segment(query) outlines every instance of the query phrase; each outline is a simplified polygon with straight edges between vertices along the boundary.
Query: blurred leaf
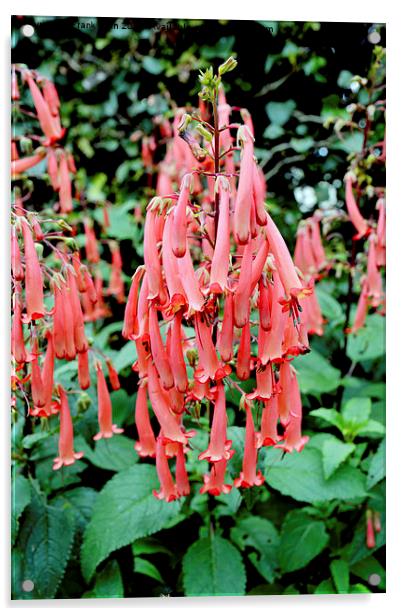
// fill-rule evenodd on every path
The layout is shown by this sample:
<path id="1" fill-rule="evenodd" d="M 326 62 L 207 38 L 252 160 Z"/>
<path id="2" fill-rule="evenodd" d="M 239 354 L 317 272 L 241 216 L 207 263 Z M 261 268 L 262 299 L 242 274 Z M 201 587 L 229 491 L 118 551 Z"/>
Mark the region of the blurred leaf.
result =
<path id="1" fill-rule="evenodd" d="M 314 520 L 308 516 L 302 511 L 291 511 L 286 517 L 281 530 L 280 544 L 278 550 L 279 561 L 282 572 L 286 573 L 297 570 L 303 567 L 319 554 L 327 545 L 329 538 L 323 522 Z"/>
<path id="2" fill-rule="evenodd" d="M 158 58 L 151 56 L 145 56 L 142 61 L 143 68 L 149 73 L 154 75 L 158 75 L 163 72 L 164 64 L 162 60 Z"/>
<path id="3" fill-rule="evenodd" d="M 322 452 L 323 458 L 324 476 L 327 480 L 334 472 L 347 458 L 354 450 L 355 446 L 352 444 L 345 443 L 334 437 L 324 442 Z"/>
<path id="4" fill-rule="evenodd" d="M 199 539 L 189 547 L 183 558 L 183 585 L 186 596 L 241 595 L 245 595 L 246 574 L 241 555 L 235 547 L 227 540 L 212 533 L 208 538 Z"/>
<path id="5" fill-rule="evenodd" d="M 117 354 L 114 359 L 114 366 L 117 372 L 120 372 L 124 369 L 133 364 L 137 359 L 137 354 L 136 347 L 133 341 L 129 341 L 123 346 Z"/>
<path id="6" fill-rule="evenodd" d="M 133 543 L 132 547 L 133 555 L 136 556 L 140 555 L 147 554 L 163 553 L 168 555 L 172 555 L 171 551 L 163 545 L 163 544 L 153 537 L 147 537 L 138 539 Z"/>
<path id="7" fill-rule="evenodd" d="M 333 585 L 332 580 L 328 579 L 327 580 L 323 580 L 316 588 L 314 591 L 314 594 L 335 594 L 335 589 Z"/>
<path id="8" fill-rule="evenodd" d="M 338 593 L 343 594 L 347 594 L 349 591 L 349 569 L 348 565 L 343 559 L 338 559 L 334 560 L 330 563 L 330 569 L 335 586 Z"/>
<path id="9" fill-rule="evenodd" d="M 319 394 L 332 391 L 339 386 L 341 374 L 340 371 L 332 366 L 329 361 L 314 349 L 311 349 L 310 353 L 305 356 L 295 358 L 293 364 L 297 371 L 300 388 L 302 393 L 312 393 Z"/>
<path id="10" fill-rule="evenodd" d="M 350 71 L 346 70 L 342 70 L 339 75 L 338 77 L 337 84 L 338 86 L 345 89 L 349 89 L 351 84 L 351 81 L 353 77 L 353 75 Z"/>
<path id="11" fill-rule="evenodd" d="M 134 572 L 145 575 L 154 579 L 162 583 L 165 583 L 160 573 L 155 565 L 147 560 L 137 556 L 134 559 Z"/>
<path id="12" fill-rule="evenodd" d="M 162 528 L 177 514 L 181 504 L 177 501 L 169 503 L 156 499 L 151 491 L 159 488 L 159 482 L 157 478 L 155 468 L 146 464 L 141 464 L 116 474 L 104 487 L 98 497 L 91 520 L 85 532 L 81 555 L 81 564 L 84 577 L 87 581 L 92 577 L 98 564 L 104 560 L 112 551 L 129 544 L 140 538 L 156 532 Z"/>
<path id="13" fill-rule="evenodd" d="M 369 490 L 385 477 L 386 450 L 385 447 L 385 438 L 380 444 L 376 452 L 371 459 L 370 464 L 368 471 L 367 484 L 367 489 Z"/>
<path id="14" fill-rule="evenodd" d="M 112 560 L 103 568 L 101 572 L 97 574 L 93 590 L 85 594 L 85 598 L 96 598 L 100 599 L 105 598 L 124 598 L 124 591 L 122 578 L 119 566 L 116 560 Z"/>
<path id="15" fill-rule="evenodd" d="M 287 454 L 281 458 L 281 452 L 271 447 L 266 454 L 265 466 L 265 475 L 268 485 L 286 495 L 290 496 L 296 500 L 311 503 L 325 501 L 334 499 L 347 500 L 362 498 L 366 495 L 365 486 L 365 477 L 363 473 L 347 464 L 336 470 L 328 480 L 325 479 L 320 451 L 306 447 L 299 453 Z"/>
<path id="16" fill-rule="evenodd" d="M 70 509 L 75 513 L 75 518 L 76 526 L 82 533 L 91 516 L 98 492 L 92 488 L 83 486 L 64 491 L 63 493 L 59 494 L 51 501 L 51 505 L 63 509 Z"/>
<path id="17" fill-rule="evenodd" d="M 306 152 L 311 149 L 314 144 L 314 139 L 308 136 L 303 138 L 298 139 L 292 137 L 290 141 L 291 146 L 296 152 L 301 153 Z"/>
<path id="18" fill-rule="evenodd" d="M 294 100 L 290 100 L 282 102 L 274 102 L 272 101 L 267 104 L 266 109 L 269 118 L 271 122 L 275 125 L 282 126 L 289 120 L 293 113 L 296 108 L 296 104 Z"/>
<path id="19" fill-rule="evenodd" d="M 263 134 L 264 139 L 265 138 L 272 139 L 276 139 L 282 136 L 285 132 L 283 127 L 273 123 L 268 125 Z"/>
<path id="20" fill-rule="evenodd" d="M 332 144 L 333 149 L 341 150 L 349 154 L 361 152 L 363 144 L 364 137 L 362 132 L 356 131 L 347 135 L 342 135 L 342 139 L 339 140 Z"/>

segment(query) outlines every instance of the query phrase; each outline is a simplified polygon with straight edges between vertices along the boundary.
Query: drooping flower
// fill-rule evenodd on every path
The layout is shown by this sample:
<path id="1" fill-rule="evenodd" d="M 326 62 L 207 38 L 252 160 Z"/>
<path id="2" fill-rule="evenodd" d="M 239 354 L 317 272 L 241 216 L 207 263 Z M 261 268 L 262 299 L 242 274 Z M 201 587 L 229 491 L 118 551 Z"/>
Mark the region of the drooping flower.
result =
<path id="1" fill-rule="evenodd" d="M 62 213 L 68 213 L 72 211 L 73 207 L 72 199 L 71 182 L 66 155 L 62 149 L 60 154 L 59 169 L 58 180 L 59 178 L 59 199 L 60 209 Z"/>
<path id="2" fill-rule="evenodd" d="M 148 300 L 159 300 L 159 305 L 164 305 L 166 300 L 165 288 L 163 283 L 161 266 L 156 239 L 156 220 L 157 214 L 156 210 L 148 206 L 145 222 L 144 235 L 144 259 L 148 280 L 149 293 Z"/>
<path id="3" fill-rule="evenodd" d="M 234 327 L 233 304 L 233 293 L 229 290 L 225 297 L 224 310 L 221 330 L 218 337 L 218 343 L 217 347 L 221 357 L 224 362 L 229 362 L 233 356 L 233 337 Z"/>
<path id="4" fill-rule="evenodd" d="M 262 414 L 260 431 L 257 435 L 257 447 L 271 446 L 275 445 L 280 439 L 277 429 L 279 416 L 278 407 L 278 398 L 276 394 L 265 400 Z"/>
<path id="5" fill-rule="evenodd" d="M 72 269 L 68 267 L 67 275 L 68 291 L 70 298 L 70 305 L 72 313 L 74 342 L 74 345 L 77 352 L 82 352 L 88 349 L 88 342 L 85 333 L 85 328 L 81 304 L 77 285 L 76 276 Z"/>
<path id="6" fill-rule="evenodd" d="M 374 549 L 376 546 L 376 541 L 373 523 L 373 514 L 371 510 L 367 508 L 366 515 L 366 545 L 368 549 Z"/>
<path id="7" fill-rule="evenodd" d="M 89 363 L 88 361 L 88 349 L 79 353 L 78 354 L 78 377 L 80 388 L 83 390 L 89 389 L 90 385 Z"/>
<path id="8" fill-rule="evenodd" d="M 21 293 L 21 288 L 19 287 L 14 296 L 14 310 L 11 333 L 11 352 L 17 364 L 23 364 L 29 360 L 30 356 L 25 347 L 22 322 Z"/>
<path id="9" fill-rule="evenodd" d="M 251 287 L 252 261 L 252 244 L 250 241 L 244 248 L 238 284 L 234 293 L 234 322 L 236 327 L 243 328 L 249 319 Z"/>
<path id="10" fill-rule="evenodd" d="M 251 407 L 249 403 L 245 400 L 246 422 L 246 426 L 245 443 L 242 470 L 239 477 L 234 480 L 234 486 L 248 488 L 255 485 L 258 486 L 262 485 L 265 481 L 261 471 L 257 470 L 257 459 L 258 455 L 257 440 Z"/>
<path id="11" fill-rule="evenodd" d="M 219 176 L 216 182 L 215 189 L 219 195 L 219 219 L 217 231 L 216 240 L 211 266 L 211 271 L 209 288 L 211 293 L 223 293 L 227 286 L 227 279 L 229 267 L 230 253 L 230 221 L 229 216 L 230 186 L 228 181 L 224 176 Z"/>
<path id="12" fill-rule="evenodd" d="M 214 344 L 212 338 L 211 326 L 207 322 L 205 315 L 201 313 L 197 312 L 194 318 L 194 324 L 199 360 L 198 366 L 194 374 L 195 378 L 201 382 L 205 382 L 209 379 L 218 380 L 223 378 L 231 373 L 231 368 L 227 365 L 223 365 L 219 362 Z"/>
<path id="13" fill-rule="evenodd" d="M 15 179 L 15 176 L 24 172 L 40 163 L 46 155 L 46 151 L 44 149 L 40 149 L 34 154 L 30 156 L 24 157 L 17 160 L 12 160 L 11 165 L 11 173 L 12 179 Z"/>
<path id="14" fill-rule="evenodd" d="M 51 114 L 55 117 L 59 117 L 60 100 L 58 95 L 57 90 L 53 82 L 46 78 L 43 82 L 43 95 L 48 105 Z"/>
<path id="15" fill-rule="evenodd" d="M 17 237 L 14 228 L 12 228 L 11 239 L 11 260 L 12 274 L 15 281 L 22 281 L 24 278 L 24 271 L 21 260 L 21 255 Z"/>
<path id="16" fill-rule="evenodd" d="M 110 438 L 115 434 L 123 433 L 123 429 L 119 428 L 114 424 L 112 422 L 112 404 L 101 364 L 98 362 L 96 366 L 97 378 L 98 411 L 98 420 L 100 431 L 92 438 L 95 440 L 99 440 L 102 438 Z"/>
<path id="17" fill-rule="evenodd" d="M 153 490 L 153 493 L 156 498 L 170 502 L 178 498 L 177 488 L 173 480 L 166 455 L 163 433 L 161 432 L 157 439 L 156 446 L 156 468 L 158 477 L 160 484 L 160 491 Z"/>
<path id="18" fill-rule="evenodd" d="M 86 257 L 89 263 L 97 263 L 100 261 L 100 257 L 98 249 L 97 240 L 93 226 L 92 221 L 88 218 L 84 218 L 85 245 Z"/>
<path id="19" fill-rule="evenodd" d="M 380 304 L 383 296 L 382 277 L 377 265 L 377 239 L 374 232 L 369 235 L 369 243 L 367 267 L 367 292 L 372 306 L 377 308 Z"/>
<path id="20" fill-rule="evenodd" d="M 367 277 L 361 278 L 361 290 L 356 310 L 354 322 L 351 328 L 346 330 L 347 333 L 355 333 L 364 326 L 369 306 L 368 283 Z"/>
<path id="21" fill-rule="evenodd" d="M 44 317 L 45 313 L 45 309 L 43 301 L 43 278 L 41 268 L 35 247 L 30 227 L 26 221 L 22 218 L 21 222 L 24 244 L 25 266 L 25 299 L 28 321 L 40 319 Z"/>
<path id="22" fill-rule="evenodd" d="M 251 359 L 250 355 L 251 351 L 250 326 L 250 322 L 246 322 L 246 323 L 242 329 L 241 334 L 237 357 L 236 373 L 239 380 L 247 380 L 250 375 L 250 363 Z"/>
<path id="23" fill-rule="evenodd" d="M 283 443 L 278 443 L 275 447 L 280 448 L 290 453 L 294 450 L 300 453 L 310 438 L 307 436 L 302 436 L 301 432 L 302 414 L 302 406 L 300 392 L 296 374 L 292 369 L 289 380 L 284 384 L 287 388 L 289 404 L 286 410 L 288 414 L 285 420 L 286 424 L 284 435 Z M 283 408 L 281 408 L 281 401 L 278 397 L 280 419 L 282 424 L 282 419 L 281 412 L 283 412 Z M 283 395 L 280 392 L 279 396 Z"/>
<path id="24" fill-rule="evenodd" d="M 59 456 L 54 459 L 53 470 L 57 470 L 64 466 L 70 466 L 77 460 L 83 457 L 84 453 L 82 452 L 74 452 L 74 442 L 73 426 L 67 395 L 65 391 L 61 385 L 58 386 L 58 391 L 60 399 L 60 425 L 59 448 Z"/>
<path id="25" fill-rule="evenodd" d="M 25 75 L 37 113 L 39 122 L 42 130 L 47 139 L 45 145 L 50 145 L 60 140 L 63 136 L 65 132 L 65 129 L 61 129 L 57 119 L 51 113 L 48 104 L 44 98 L 39 88 L 29 72 L 27 71 Z"/>
<path id="26" fill-rule="evenodd" d="M 251 231 L 250 226 L 250 222 L 253 194 L 253 185 L 254 163 L 253 157 L 254 153 L 254 147 L 253 145 L 254 139 L 249 129 L 245 126 L 241 126 L 238 131 L 238 142 L 242 142 L 243 150 L 240 168 L 240 174 L 235 206 L 234 219 L 234 230 L 236 239 L 239 244 L 245 244 L 249 242 Z"/>
<path id="27" fill-rule="evenodd" d="M 132 282 L 129 293 L 124 315 L 124 324 L 122 334 L 125 339 L 132 339 L 139 333 L 139 327 L 137 315 L 138 295 L 139 286 L 144 273 L 144 269 L 141 265 L 136 271 L 132 278 Z"/>
<path id="28" fill-rule="evenodd" d="M 184 256 L 187 248 L 187 206 L 192 186 L 192 173 L 184 175 L 181 183 L 180 192 L 173 214 L 172 235 L 172 251 L 177 258 L 180 258 Z"/>
<path id="29" fill-rule="evenodd" d="M 223 459 L 212 464 L 210 473 L 204 475 L 204 485 L 200 489 L 200 494 L 208 493 L 214 496 L 218 496 L 222 493 L 227 494 L 232 490 L 232 485 L 224 483 L 227 463 L 227 460 Z"/>
<path id="30" fill-rule="evenodd" d="M 216 396 L 209 444 L 207 450 L 203 452 L 199 455 L 199 459 L 202 460 L 206 459 L 210 462 L 216 462 L 220 460 L 226 460 L 230 459 L 234 452 L 231 448 L 232 442 L 231 440 L 227 440 L 227 424 L 226 403 L 224 386 L 222 381 L 218 381 L 216 389 Z"/>
<path id="31" fill-rule="evenodd" d="M 166 349 L 163 343 L 159 327 L 156 307 L 151 304 L 149 308 L 149 329 L 151 348 L 152 357 L 157 371 L 162 384 L 165 389 L 169 389 L 174 386 L 174 381 L 172 372 Z"/>
<path id="32" fill-rule="evenodd" d="M 138 389 L 135 408 L 135 421 L 138 433 L 139 440 L 135 444 L 135 449 L 141 457 L 155 457 L 156 453 L 156 441 L 150 420 L 147 403 L 146 385 L 141 385 Z"/>
<path id="33" fill-rule="evenodd" d="M 183 354 L 182 341 L 181 320 L 182 316 L 181 313 L 177 312 L 174 317 L 170 328 L 168 334 L 170 337 L 168 348 L 168 354 L 175 386 L 179 392 L 184 393 L 188 390 L 188 382 L 187 371 Z"/>
<path id="34" fill-rule="evenodd" d="M 163 232 L 162 245 L 162 259 L 166 282 L 168 290 L 170 302 L 170 311 L 174 313 L 187 303 L 186 295 L 180 278 L 178 266 L 176 258 L 172 258 L 172 231 L 173 215 L 167 216 Z"/>
<path id="35" fill-rule="evenodd" d="M 121 387 L 118 374 L 110 359 L 106 359 L 106 364 L 108 372 L 108 375 L 111 386 L 114 391 L 118 390 Z"/>
<path id="36" fill-rule="evenodd" d="M 356 180 L 355 176 L 352 172 L 348 172 L 345 176 L 345 200 L 348 213 L 351 221 L 358 233 L 354 237 L 354 239 L 359 239 L 365 236 L 369 230 L 368 224 L 361 214 L 353 193 L 353 184 Z"/>
<path id="37" fill-rule="evenodd" d="M 184 449 L 183 444 L 179 443 L 178 446 L 176 460 L 176 471 L 175 475 L 177 492 L 179 497 L 186 496 L 190 494 L 190 486 L 187 472 L 185 464 L 185 460 Z"/>
<path id="38" fill-rule="evenodd" d="M 112 259 L 111 272 L 108 291 L 109 294 L 114 295 L 119 303 L 123 303 L 125 299 L 124 288 L 124 283 L 122 275 L 122 260 L 120 250 L 118 244 L 115 242 L 111 242 L 111 251 Z"/>

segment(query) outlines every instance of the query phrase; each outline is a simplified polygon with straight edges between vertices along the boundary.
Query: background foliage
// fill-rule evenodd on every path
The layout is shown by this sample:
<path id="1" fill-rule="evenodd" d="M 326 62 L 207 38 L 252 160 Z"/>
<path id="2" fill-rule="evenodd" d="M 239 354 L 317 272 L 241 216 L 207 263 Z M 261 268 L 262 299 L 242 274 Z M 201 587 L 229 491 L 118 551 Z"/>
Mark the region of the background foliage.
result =
<path id="1" fill-rule="evenodd" d="M 13 419 L 13 595 L 14 599 L 221 594 L 272 594 L 374 592 L 385 590 L 385 465 L 384 318 L 370 314 L 365 329 L 346 340 L 344 335 L 348 282 L 343 268 L 317 285 L 321 307 L 327 322 L 323 338 L 313 337 L 311 354 L 296 362 L 305 410 L 304 431 L 311 439 L 301 454 L 286 455 L 274 448 L 267 449 L 261 465 L 267 484 L 241 493 L 236 489 L 213 500 L 195 491 L 188 498 L 169 504 L 154 499 L 151 491 L 159 485 L 154 467 L 140 462 L 133 448 L 136 378 L 131 369 L 136 348 L 120 337 L 124 307 L 112 301 L 112 316 L 88 329 L 93 341 L 113 360 L 124 388 L 112 393 L 114 420 L 125 428 L 124 434 L 94 445 L 91 436 L 96 430 L 96 395 L 93 387 L 86 393 L 70 397 L 76 435 L 76 448 L 86 455 L 71 467 L 53 473 L 51 461 L 57 453 L 57 428 L 49 421 L 38 425 L 25 418 L 23 409 Z M 142 259 L 142 212 L 154 189 L 154 176 L 141 159 L 141 136 L 152 134 L 157 116 L 172 117 L 175 105 L 197 104 L 197 69 L 219 63 L 234 53 L 239 67 L 227 76 L 229 102 L 249 108 L 255 125 L 256 151 L 268 179 L 269 205 L 289 244 L 293 248 L 297 222 L 318 207 L 328 213 L 344 208 L 343 177 L 348 167 L 348 156 L 362 149 L 362 131 L 341 128 L 351 102 L 367 103 L 365 89 L 354 87 L 353 75 L 367 76 L 374 48 L 367 37 L 373 24 L 275 23 L 271 22 L 116 20 L 105 18 L 31 18 L 22 19 L 36 28 L 29 40 L 20 33 L 21 19 L 13 18 L 13 62 L 25 63 L 54 80 L 60 93 L 63 125 L 69 127 L 66 140 L 76 160 L 81 207 L 100 223 L 104 204 L 111 203 L 108 237 L 120 242 L 126 282 Z M 346 261 L 353 229 L 345 219 L 327 245 L 339 262 Z M 368 508 L 380 514 L 381 526 L 374 550 L 366 547 L 366 512 Z M 32 204 L 46 202 L 49 198 L 40 165 L 36 169 Z M 237 452 L 228 466 L 233 475 L 241 466 L 241 427 L 229 430 Z M 74 388 L 76 364 L 58 367 L 57 380 L 68 388 Z M 188 466 L 193 480 L 201 480 L 196 449 Z M 373 142 L 382 138 L 383 125 L 377 124 Z M 23 580 L 33 580 L 34 590 L 23 589 Z M 201 451 L 203 446 L 201 432 L 193 441 Z M 235 412 L 238 402 L 235 392 L 231 401 Z M 385 28 L 377 27 L 384 45 Z"/>

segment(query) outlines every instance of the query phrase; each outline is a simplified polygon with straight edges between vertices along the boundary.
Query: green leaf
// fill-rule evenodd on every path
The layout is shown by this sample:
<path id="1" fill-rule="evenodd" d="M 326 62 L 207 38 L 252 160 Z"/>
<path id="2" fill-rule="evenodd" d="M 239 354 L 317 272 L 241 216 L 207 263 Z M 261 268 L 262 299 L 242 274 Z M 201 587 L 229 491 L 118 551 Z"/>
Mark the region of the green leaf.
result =
<path id="1" fill-rule="evenodd" d="M 152 578 L 162 583 L 165 583 L 159 571 L 155 565 L 149 561 L 140 557 L 136 556 L 134 560 L 134 572 L 142 574 Z"/>
<path id="2" fill-rule="evenodd" d="M 35 598 L 48 599 L 54 598 L 70 557 L 74 535 L 74 517 L 71 512 L 47 505 L 36 495 L 27 510 L 24 523 L 21 531 L 19 543 L 25 549 L 23 579 L 32 581 L 34 585 L 32 594 Z"/>
<path id="3" fill-rule="evenodd" d="M 276 102 L 270 101 L 266 106 L 266 110 L 269 118 L 272 123 L 276 125 L 283 126 L 290 118 L 296 108 L 296 104 L 294 100 L 289 100 L 282 102 Z"/>
<path id="4" fill-rule="evenodd" d="M 371 402 L 370 398 L 350 398 L 343 407 L 341 412 L 345 422 L 349 425 L 357 428 L 363 426 L 367 423 L 370 416 L 371 410 Z"/>
<path id="5" fill-rule="evenodd" d="M 156 57 L 150 56 L 145 56 L 142 61 L 143 68 L 148 72 L 154 75 L 158 75 L 163 72 L 164 68 L 164 62 Z"/>
<path id="6" fill-rule="evenodd" d="M 199 539 L 189 547 L 183 559 L 183 585 L 186 596 L 241 595 L 245 595 L 246 577 L 245 570 L 241 555 L 235 547 L 227 540 L 212 533 L 211 537 Z"/>
<path id="7" fill-rule="evenodd" d="M 92 591 L 85 594 L 86 598 L 124 598 L 124 591 L 122 578 L 119 566 L 117 561 L 113 560 L 108 563 L 96 577 L 95 585 Z"/>
<path id="8" fill-rule="evenodd" d="M 368 471 L 367 484 L 367 489 L 369 490 L 385 477 L 385 463 L 386 459 L 385 442 L 385 438 L 380 444 L 376 452 L 371 459 Z"/>
<path id="9" fill-rule="evenodd" d="M 272 139 L 276 139 L 280 137 L 285 133 L 284 129 L 280 126 L 276 124 L 270 123 L 266 128 L 263 134 L 264 139 L 265 138 Z"/>
<path id="10" fill-rule="evenodd" d="M 335 589 L 333 585 L 332 580 L 328 579 L 321 581 L 320 583 L 316 588 L 314 591 L 314 594 L 335 594 Z"/>
<path id="11" fill-rule="evenodd" d="M 324 474 L 325 479 L 328 479 L 335 471 L 347 458 L 354 450 L 355 446 L 350 443 L 345 443 L 334 437 L 329 439 L 324 442 L 322 450 Z"/>
<path id="12" fill-rule="evenodd" d="M 63 509 L 71 510 L 74 512 L 77 529 L 82 532 L 89 521 L 91 517 L 93 509 L 98 493 L 96 490 L 88 487 L 78 487 L 65 491 L 58 495 L 51 501 L 51 505 Z"/>
<path id="13" fill-rule="evenodd" d="M 117 354 L 114 359 L 114 366 L 118 373 L 119 372 L 131 365 L 137 360 L 137 353 L 135 343 L 130 341 L 123 346 Z"/>
<path id="14" fill-rule="evenodd" d="M 303 567 L 319 554 L 326 546 L 329 540 L 329 536 L 322 521 L 316 521 L 309 517 L 302 511 L 298 510 L 289 513 L 286 517 L 282 527 L 279 549 L 278 550 L 279 562 L 283 573 L 286 573 L 297 570 Z"/>
<path id="15" fill-rule="evenodd" d="M 351 84 L 351 81 L 353 77 L 353 75 L 350 71 L 346 70 L 342 70 L 339 75 L 338 77 L 337 84 L 338 86 L 345 89 L 349 89 Z"/>
<path id="16" fill-rule="evenodd" d="M 367 315 L 366 325 L 355 334 L 348 335 L 347 353 L 348 357 L 354 361 L 365 361 L 371 359 L 375 359 L 385 354 L 385 319 L 379 314 Z"/>
<path id="17" fill-rule="evenodd" d="M 324 476 L 322 457 L 319 451 L 307 446 L 299 453 L 286 454 L 281 458 L 281 451 L 271 447 L 267 452 L 265 462 L 265 475 L 268 485 L 286 495 L 290 496 L 296 500 L 311 503 L 336 499 L 347 500 L 366 497 L 365 484 L 365 477 L 363 473 L 347 464 L 345 464 L 334 472 L 330 479 L 326 480 Z"/>
<path id="18" fill-rule="evenodd" d="M 342 139 L 339 140 L 332 144 L 332 148 L 338 150 L 342 150 L 348 154 L 361 152 L 363 144 L 364 137 L 362 132 L 355 131 L 355 132 L 350 133 L 342 136 Z"/>
<path id="19" fill-rule="evenodd" d="M 341 594 L 345 594 L 349 592 L 349 569 L 348 565 L 343 559 L 338 559 L 334 560 L 330 563 L 330 569 L 332 576 L 337 592 Z"/>
<path id="20" fill-rule="evenodd" d="M 29 480 L 22 475 L 14 473 L 12 481 L 12 507 L 11 530 L 12 544 L 14 544 L 18 531 L 19 523 L 19 519 L 25 509 L 29 504 L 31 500 L 31 490 Z"/>
<path id="21" fill-rule="evenodd" d="M 336 427 L 342 431 L 343 425 L 342 418 L 341 414 L 334 409 L 321 408 L 313 410 L 309 414 L 309 416 L 317 417 Z"/>
<path id="22" fill-rule="evenodd" d="M 133 555 L 136 556 L 146 554 L 164 553 L 172 556 L 172 552 L 161 543 L 153 537 L 146 537 L 144 538 L 138 539 L 133 543 L 132 547 Z"/>
<path id="23" fill-rule="evenodd" d="M 319 286 L 321 285 L 317 283 L 316 292 L 319 302 L 320 307 L 324 316 L 329 320 L 332 326 L 337 323 L 342 323 L 344 319 L 343 309 L 340 303 L 329 293 Z"/>
<path id="24" fill-rule="evenodd" d="M 332 391 L 339 386 L 341 374 L 339 369 L 334 368 L 329 361 L 313 348 L 309 354 L 295 359 L 293 364 L 298 373 L 300 389 L 302 393 L 308 393 L 319 394 Z"/>
<path id="25" fill-rule="evenodd" d="M 135 450 L 133 440 L 122 435 L 117 434 L 110 439 L 102 439 L 96 442 L 94 451 L 88 447 L 85 450 L 85 456 L 95 466 L 108 470 L 120 471 L 129 468 L 138 462 L 138 455 Z"/>
<path id="26" fill-rule="evenodd" d="M 314 138 L 308 136 L 306 137 L 298 139 L 296 138 L 291 138 L 290 143 L 291 146 L 296 152 L 301 153 L 306 152 L 311 149 L 314 144 Z"/>
<path id="27" fill-rule="evenodd" d="M 256 551 L 249 554 L 249 558 L 258 571 L 268 582 L 272 583 L 275 578 L 278 565 L 277 553 L 279 542 L 279 535 L 274 525 L 267 519 L 257 516 L 252 516 L 241 519 L 232 530 L 231 537 L 243 552 L 246 547 L 254 548 Z"/>
<path id="28" fill-rule="evenodd" d="M 385 428 L 383 424 L 375 420 L 370 419 L 365 425 L 360 428 L 358 432 L 359 436 L 366 436 L 374 438 L 379 438 L 385 435 Z"/>
<path id="29" fill-rule="evenodd" d="M 140 464 L 132 467 L 115 475 L 103 488 L 98 497 L 91 520 L 87 527 L 82 548 L 81 563 L 84 577 L 87 581 L 92 577 L 98 564 L 104 560 L 112 551 L 129 544 L 139 538 L 147 536 L 160 530 L 177 514 L 180 507 L 180 502 L 176 501 L 169 503 L 156 499 L 151 491 L 160 487 L 154 467 L 146 464 Z"/>
<path id="30" fill-rule="evenodd" d="M 371 584 L 371 576 L 375 575 L 379 576 L 379 583 L 374 586 L 380 590 L 385 590 L 386 574 L 385 570 L 383 567 L 374 556 L 369 556 L 352 565 L 350 569 L 353 574 L 363 579 L 366 583 Z"/>

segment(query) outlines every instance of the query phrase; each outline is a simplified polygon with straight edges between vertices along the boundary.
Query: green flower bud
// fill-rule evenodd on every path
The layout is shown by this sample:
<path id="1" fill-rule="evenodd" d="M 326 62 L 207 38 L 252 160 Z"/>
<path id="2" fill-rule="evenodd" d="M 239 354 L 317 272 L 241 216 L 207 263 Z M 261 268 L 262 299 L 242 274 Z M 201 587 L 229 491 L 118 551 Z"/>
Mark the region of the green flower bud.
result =
<path id="1" fill-rule="evenodd" d="M 235 69 L 237 65 L 237 62 L 231 55 L 223 64 L 219 66 L 218 71 L 219 75 L 222 75 Z"/>

